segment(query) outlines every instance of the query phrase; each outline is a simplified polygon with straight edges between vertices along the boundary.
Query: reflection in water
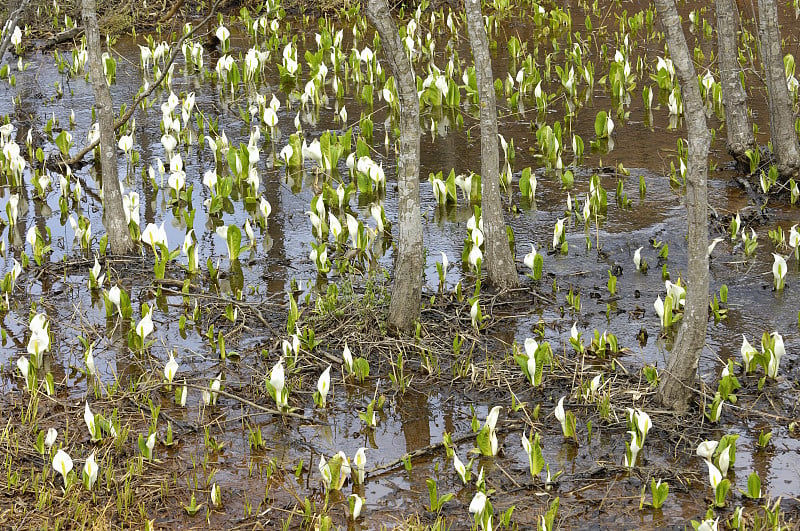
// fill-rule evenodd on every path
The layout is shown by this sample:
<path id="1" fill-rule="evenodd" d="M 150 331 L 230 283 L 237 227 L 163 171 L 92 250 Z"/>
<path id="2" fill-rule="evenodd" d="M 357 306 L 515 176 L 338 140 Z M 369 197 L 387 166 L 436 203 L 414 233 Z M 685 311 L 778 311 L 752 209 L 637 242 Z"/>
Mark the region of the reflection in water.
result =
<path id="1" fill-rule="evenodd" d="M 630 177 L 604 172 L 600 180 L 611 196 L 619 177 L 632 198 L 641 174 L 648 190 L 629 210 L 609 208 L 609 217 L 588 228 L 574 216 L 568 223 L 569 256 L 545 254 L 545 271 L 555 279 L 553 296 L 561 303 L 567 284 L 582 292 L 583 312 L 563 318 L 552 308 L 539 307 L 522 317 L 493 315 L 504 324 L 489 331 L 503 345 L 524 341 L 539 320 L 546 320 L 545 338 L 557 348 L 569 348 L 564 339 L 573 319 L 587 338 L 595 329 L 612 331 L 630 351 L 621 361 L 627 366 L 661 362 L 670 338 L 638 343 L 636 337 L 642 329 L 655 339 L 662 336 L 651 303 L 664 288 L 657 267 L 647 276 L 634 272 L 631 263 L 631 250 L 643 245 L 654 265 L 656 252 L 647 245 L 652 239 L 669 243 L 668 270 L 676 280 L 686 263 L 682 199 L 660 172 L 669 165 L 670 151 L 660 160 L 654 154 L 673 149 L 681 131 L 669 131 L 669 118 L 662 109 L 644 110 L 638 97 L 625 107 L 632 120 L 619 120 L 611 153 L 586 153 L 585 168 L 578 170 L 571 198 L 582 200 L 595 166 L 623 164 L 632 171 Z M 222 292 L 249 295 L 248 286 L 262 296 L 285 293 L 292 277 L 311 285 L 318 279 L 308 258 L 308 223 L 303 214 L 319 185 L 318 174 L 300 170 L 287 176 L 283 168 L 272 164 L 277 149 L 284 145 L 297 109 L 285 110 L 286 94 L 267 84 L 257 89 L 268 97 L 275 91 L 283 103 L 279 117 L 284 134 L 272 141 L 262 136 L 262 156 L 258 168 L 262 193 L 273 206 L 267 229 L 247 259 L 227 263 L 227 250 L 213 229 L 222 223 L 244 225 L 245 210 L 232 201 L 221 217 L 212 219 L 201 205 L 211 194 L 201 181 L 214 162 L 205 143 L 196 138 L 182 154 L 197 213 L 194 223 L 204 263 L 207 257 L 223 272 Z M 371 463 L 387 462 L 441 440 L 442 431 L 457 435 L 468 433 L 469 404 L 413 390 L 426 387 L 413 382 L 411 390 L 398 395 L 376 430 L 364 430 L 352 409 L 369 401 L 370 392 L 335 398 L 329 412 L 330 425 L 290 428 L 271 417 L 252 419 L 270 441 L 269 456 L 277 458 L 285 473 L 304 459 L 307 489 L 319 494 L 318 453 L 329 456 L 341 449 L 351 457 L 359 446 L 369 446 Z M 756 339 L 766 330 L 795 330 L 798 270 L 782 295 L 769 290 L 768 242 L 762 237 L 761 256 L 745 261 L 731 243 L 720 244 L 711 266 L 715 291 L 723 283 L 729 285 L 732 303 L 727 321 L 709 326 L 709 348 L 701 363 L 700 374 L 710 383 L 719 372 L 717 357 L 737 359 L 740 333 Z M 425 224 L 430 267 L 444 250 L 453 263 L 460 256 L 465 223 L 473 211 L 459 194 L 459 205 L 438 209 L 433 202 L 427 173 L 467 173 L 480 167 L 476 120 L 467 104 L 454 111 L 435 110 L 422 118 L 427 131 L 422 140 L 421 176 Z M 530 165 L 539 179 L 536 202 L 520 204 L 514 183 L 510 196 L 514 209 L 508 216 L 519 255 L 533 243 L 541 250 L 547 249 L 554 221 L 564 216 L 565 195 L 557 173 L 542 171 L 534 131 L 540 125 L 560 118 L 557 113 L 504 114 L 503 135 L 516 144 L 515 174 Z M 125 176 L 126 187 L 142 194 L 142 224 L 166 222 L 173 250 L 186 231 L 186 207 L 171 206 L 141 171 L 163 157 L 157 108 L 137 113 L 136 141 L 142 163 L 131 171 L 120 156 L 120 174 Z M 377 514 L 347 528 L 374 528 L 399 509 L 406 511 L 426 496 L 426 481 L 442 454 L 416 460 L 411 474 L 395 473 L 355 489 Z M 217 86 L 192 75 L 180 75 L 178 66 L 172 88 L 176 94 L 196 90 L 198 109 L 218 127 L 215 134 L 207 123 L 204 134 L 211 136 L 225 131 L 233 146 L 245 141 L 250 132 L 236 107 L 247 102 L 220 97 Z M 752 455 L 752 464 L 767 488 L 779 494 L 796 495 L 798 445 L 783 429 L 777 430 L 773 448 L 751 452 L 756 433 L 741 438 L 741 454 Z M 164 359 L 163 344 L 179 344 L 186 372 L 204 382 L 221 370 L 199 324 L 180 341 L 167 295 L 158 298 L 160 343 L 149 354 Z M 14 257 L 21 259 L 27 227 L 32 223 L 43 233 L 68 234 L 63 249 L 54 244 L 53 262 L 81 255 L 57 213 L 57 194 L 51 192 L 45 201 L 29 198 L 28 187 L 22 187 L 19 222 L 6 236 Z M 138 381 L 153 361 L 129 351 L 126 336 L 131 324 L 109 318 L 104 345 L 95 352 L 125 386 Z M 580 473 L 588 451 L 619 465 L 622 441 L 611 436 L 592 448 L 579 447 L 549 432 L 545 450 L 551 467 Z M 710 176 L 713 206 L 725 214 L 747 208 L 747 196 L 730 184 L 730 174 L 718 172 Z M 603 88 L 584 92 L 589 106 L 570 119 L 573 130 L 587 141 L 594 137 L 594 114 L 609 103 Z M 675 492 L 676 506 L 661 513 L 638 513 L 641 527 L 661 527 L 666 516 L 694 517 L 703 510 L 689 494 Z M 72 84 L 72 94 L 52 103 L 47 111 L 64 119 L 70 107 L 89 109 L 92 100 L 89 86 L 77 78 Z M 101 234 L 94 174 L 98 168 L 87 165 L 78 176 L 86 185 L 83 205 L 74 205 L 92 219 L 95 234 Z M 223 468 L 228 462 L 241 467 L 248 455 L 262 468 L 263 457 L 247 451 L 245 435 L 229 437 L 235 444 L 210 460 Z M 116 104 L 127 103 L 142 83 L 138 69 L 122 69 L 113 90 Z M 396 192 L 391 182 L 395 154 L 379 145 L 373 156 L 387 169 L 386 214 L 393 221 Z M 615 477 L 615 490 L 609 494 L 600 486 L 586 490 L 586 500 L 595 501 L 605 495 L 627 500 L 641 485 Z M 516 432 L 504 440 L 509 456 L 478 460 L 488 470 L 519 465 Z M 329 107 L 304 120 L 305 135 L 310 141 L 333 124 Z M 769 205 L 775 218 L 758 231 L 791 224 L 797 210 Z M 621 263 L 618 297 L 608 303 L 604 288 L 609 269 Z M 240 341 L 249 345 L 275 344 L 270 333 L 249 330 Z M 136 64 L 139 51 L 133 39 L 120 39 L 115 49 Z M 4 323 L 18 350 L 24 350 L 24 327 L 8 320 Z M 24 92 L 18 114 L 37 116 L 39 100 Z M 51 65 L 38 56 L 42 87 L 60 78 Z M 57 380 L 64 380 L 69 361 L 80 358 L 74 354 L 69 359 L 48 358 Z M 456 488 L 449 461 L 441 466 L 442 493 Z M 84 138 L 91 121 L 90 113 L 78 113 L 75 140 Z M 362 110 L 356 98 L 348 94 L 343 101 L 352 117 Z M 50 277 L 30 288 L 33 294 L 51 292 Z M 358 195 L 350 208 L 363 211 L 373 199 Z M 503 53 L 498 53 L 496 70 L 501 78 L 509 66 Z M 99 299 L 87 318 L 102 322 L 103 309 Z M 375 124 L 385 123 L 387 110 L 378 107 L 372 116 Z M 787 352 L 796 352 L 797 334 L 786 334 Z M 230 414 L 233 405 L 229 403 L 204 415 Z M 204 443 L 199 433 L 192 444 L 201 456 Z M 789 392 L 791 378 L 771 385 Z M 246 488 L 263 491 L 263 484 L 254 478 Z M 458 267 L 452 267 L 447 286 L 455 285 Z M 17 127 L 17 142 L 24 146 L 25 128 Z M 70 337 L 61 343 L 65 356 L 74 341 Z M 131 280 L 117 271 L 133 296 Z M 391 250 L 379 263 L 390 268 Z M 160 188 L 165 180 L 156 169 L 155 182 Z M 534 289 L 549 291 L 550 279 Z M 235 471 L 232 483 L 246 483 Z M 49 317 L 58 324 L 60 307 Z M 341 510 L 345 501 L 339 497 L 334 510 Z M 155 99 L 165 99 L 168 91 L 158 91 Z M 538 398 L 533 394 L 518 399 L 533 402 Z M 172 414 L 179 418 L 189 417 L 185 410 Z M 469 444 L 460 445 L 462 459 Z M 749 472 L 739 469 L 740 482 Z M 384 138 L 378 124 L 376 139 Z M 54 325 L 54 332 L 70 334 Z"/>

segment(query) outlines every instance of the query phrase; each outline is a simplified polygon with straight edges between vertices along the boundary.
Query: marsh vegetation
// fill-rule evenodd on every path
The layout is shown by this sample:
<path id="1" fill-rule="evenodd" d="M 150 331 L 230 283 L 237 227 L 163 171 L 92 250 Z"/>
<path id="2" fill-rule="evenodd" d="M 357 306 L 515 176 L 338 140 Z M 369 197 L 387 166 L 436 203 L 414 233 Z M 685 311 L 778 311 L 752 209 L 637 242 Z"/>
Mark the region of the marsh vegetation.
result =
<path id="1" fill-rule="evenodd" d="M 796 164 L 777 156 L 764 77 L 781 75 L 787 89 L 792 141 L 797 144 L 796 34 L 783 32 L 782 71 L 762 73 L 757 16 L 745 6 L 732 23 L 750 135 L 729 137 L 720 67 L 714 5 L 688 1 L 678 6 L 696 86 L 684 89 L 655 7 L 643 2 L 486 2 L 465 16 L 464 6 L 423 2 L 384 12 L 349 2 L 317 12 L 271 0 L 242 8 L 187 1 L 159 25 L 107 36 L 110 15 L 99 5 L 99 36 L 92 33 L 96 9 L 33 3 L 19 18 L 0 72 L 0 246 L 3 268 L 0 284 L 1 523 L 14 528 L 441 529 L 699 528 L 776 529 L 798 525 L 797 421 L 800 276 Z M 699 337 L 698 360 L 674 405 L 664 390 L 669 357 Z M 707 205 L 701 232 L 686 232 L 696 204 Z M 490 65 L 472 47 L 482 19 Z M 776 16 L 785 24 L 795 23 L 798 6 L 782 3 Z M 709 287 L 701 293 L 689 276 L 699 263 Z M 488 211 L 487 180 L 496 180 L 497 210 Z M 689 174 L 707 161 L 702 195 Z M 710 151 L 702 156 L 693 140 L 706 134 Z M 690 110 L 706 122 L 687 129 Z M 498 135 L 485 134 L 494 113 Z M 487 86 L 496 108 L 483 107 Z M 699 335 L 680 331 L 690 319 Z M 71 39 L 52 48 L 54 34 Z"/>

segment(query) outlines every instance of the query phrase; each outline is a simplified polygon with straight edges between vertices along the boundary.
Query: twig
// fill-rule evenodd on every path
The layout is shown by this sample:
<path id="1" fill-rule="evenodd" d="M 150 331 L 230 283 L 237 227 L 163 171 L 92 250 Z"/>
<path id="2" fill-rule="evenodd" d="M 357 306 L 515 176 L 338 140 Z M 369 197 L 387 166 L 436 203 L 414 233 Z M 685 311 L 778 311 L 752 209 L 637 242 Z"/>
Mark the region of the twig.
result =
<path id="1" fill-rule="evenodd" d="M 222 389 L 213 392 L 226 397 L 231 398 L 262 412 L 280 416 L 288 417 L 324 425 L 328 423 L 313 420 L 306 416 L 291 412 L 283 412 L 257 404 L 251 401 L 233 394 Z M 209 388 L 193 384 L 184 384 L 189 388 L 202 391 L 209 391 Z M 164 386 L 169 385 L 164 382 Z"/>
<path id="2" fill-rule="evenodd" d="M 406 454 L 400 458 L 379 466 L 367 471 L 368 476 L 371 478 L 390 472 L 404 463 L 404 460 L 408 460 L 416 458 L 438 450 L 444 446 L 444 442 L 438 442 L 416 450 Z M 467 440 L 473 438 L 477 435 L 473 433 L 466 433 L 452 440 L 451 443 L 455 445 Z"/>

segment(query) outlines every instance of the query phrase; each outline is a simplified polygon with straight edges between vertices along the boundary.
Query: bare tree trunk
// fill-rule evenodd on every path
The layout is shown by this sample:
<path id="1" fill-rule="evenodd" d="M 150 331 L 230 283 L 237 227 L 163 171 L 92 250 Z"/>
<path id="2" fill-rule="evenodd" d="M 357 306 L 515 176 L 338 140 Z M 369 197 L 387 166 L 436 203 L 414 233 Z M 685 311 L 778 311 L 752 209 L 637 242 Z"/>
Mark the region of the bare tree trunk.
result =
<path id="1" fill-rule="evenodd" d="M 388 318 L 389 327 L 400 332 L 411 332 L 420 314 L 423 261 L 423 240 L 420 205 L 419 172 L 419 147 L 420 143 L 419 102 L 412 66 L 406 54 L 393 18 L 385 0 L 369 0 L 367 7 L 367 16 L 380 35 L 382 46 L 391 71 L 396 78 L 400 113 L 399 161 L 397 174 L 399 194 L 398 206 L 399 237 L 394 272 L 394 280 Z"/>
<path id="2" fill-rule="evenodd" d="M 737 56 L 737 30 L 739 23 L 738 9 L 735 0 L 716 0 L 716 17 L 717 25 L 719 66 L 722 91 L 722 96 L 725 113 L 725 124 L 727 135 L 727 149 L 729 154 L 740 163 L 744 163 L 746 159 L 745 152 L 756 147 L 751 124 L 747 114 L 746 93 L 740 79 L 741 68 Z"/>
<path id="3" fill-rule="evenodd" d="M 100 35 L 97 21 L 95 0 L 82 0 L 82 13 L 87 41 L 87 48 L 90 79 L 94 91 L 100 134 L 100 145 L 103 199 L 103 220 L 108 236 L 108 242 L 114 254 L 127 254 L 133 251 L 133 243 L 126 223 L 118 175 L 116 150 L 117 144 L 114 129 L 114 113 L 112 99 L 107 85 L 101 60 L 101 51 Z"/>
<path id="4" fill-rule="evenodd" d="M 503 217 L 499 178 L 499 164 L 496 103 L 488 40 L 484 26 L 480 0 L 464 0 L 470 44 L 474 60 L 480 103 L 481 151 L 482 211 L 483 226 L 485 231 L 485 252 L 489 283 L 500 288 L 510 288 L 518 286 L 519 282 L 516 268 L 509 244 Z"/>
<path id="5" fill-rule="evenodd" d="M 710 143 L 710 134 L 708 130 L 696 75 L 683 32 L 679 16 L 673 0 L 656 0 L 655 4 L 665 32 L 670 54 L 676 69 L 683 97 L 688 137 L 688 162 L 685 197 L 688 221 L 688 274 L 684 314 L 679 331 L 658 391 L 658 400 L 665 406 L 680 412 L 686 411 L 691 398 L 698 362 L 704 346 L 709 304 L 708 298 L 709 282 L 708 270 L 707 185 L 708 154 Z"/>
<path id="6" fill-rule="evenodd" d="M 800 166 L 800 154 L 797 137 L 794 128 L 791 104 L 786 79 L 781 46 L 781 37 L 775 0 L 758 0 L 761 59 L 764 70 L 767 87 L 770 116 L 770 126 L 773 151 L 775 155 L 779 174 L 784 177 L 796 175 Z"/>

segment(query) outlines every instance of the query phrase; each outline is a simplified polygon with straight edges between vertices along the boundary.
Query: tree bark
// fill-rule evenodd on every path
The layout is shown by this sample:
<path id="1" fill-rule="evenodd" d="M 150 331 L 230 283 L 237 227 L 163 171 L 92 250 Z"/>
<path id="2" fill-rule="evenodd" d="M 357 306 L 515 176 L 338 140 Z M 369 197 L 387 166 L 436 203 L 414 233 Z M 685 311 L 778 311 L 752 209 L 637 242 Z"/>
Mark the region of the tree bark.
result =
<path id="1" fill-rule="evenodd" d="M 399 332 L 411 332 L 420 314 L 423 262 L 423 237 L 421 219 L 419 179 L 419 157 L 420 143 L 419 102 L 412 66 L 407 56 L 386 0 L 370 0 L 367 4 L 367 16 L 380 35 L 383 50 L 397 84 L 400 118 L 399 158 L 397 174 L 398 184 L 398 213 L 399 237 L 394 272 L 394 280 L 388 318 L 389 328 Z"/>
<path id="2" fill-rule="evenodd" d="M 82 17 L 84 22 L 86 37 L 90 80 L 94 91 L 100 134 L 100 150 L 103 198 L 103 223 L 106 229 L 111 250 L 116 254 L 130 254 L 134 248 L 125 218 L 117 167 L 117 145 L 114 129 L 114 115 L 113 104 L 101 61 L 101 45 L 96 13 L 96 0 L 82 0 Z"/>
<path id="3" fill-rule="evenodd" d="M 735 0 L 716 0 L 716 13 L 719 66 L 727 137 L 727 151 L 739 164 L 747 161 L 745 151 L 757 148 L 753 135 L 752 128 L 747 112 L 746 93 L 740 79 L 741 68 L 738 60 L 737 30 L 739 23 L 738 9 Z"/>
<path id="4" fill-rule="evenodd" d="M 781 43 L 781 37 L 775 0 L 758 0 L 758 10 L 761 59 L 764 70 L 767 87 L 770 116 L 770 129 L 773 149 L 779 174 L 784 178 L 796 175 L 800 166 L 800 151 L 798 151 L 798 142 L 794 127 L 791 103 L 786 80 Z"/>
<path id="5" fill-rule="evenodd" d="M 670 55 L 675 66 L 683 97 L 688 137 L 688 159 L 685 197 L 688 221 L 688 273 L 684 313 L 675 344 L 662 376 L 657 398 L 660 403 L 679 412 L 686 410 L 692 397 L 698 362 L 704 346 L 709 304 L 708 298 L 709 282 L 708 270 L 707 185 L 708 155 L 711 136 L 708 130 L 696 75 L 674 0 L 656 0 L 655 4 L 665 32 Z"/>
<path id="6" fill-rule="evenodd" d="M 502 204 L 500 195 L 498 139 L 496 103 L 488 41 L 485 29 L 479 0 L 464 0 L 470 45 L 474 60 L 480 104 L 481 149 L 482 213 L 483 226 L 485 231 L 485 264 L 488 271 L 488 280 L 490 284 L 501 289 L 517 287 L 519 283 L 517 272 L 509 244 L 502 209 Z"/>

